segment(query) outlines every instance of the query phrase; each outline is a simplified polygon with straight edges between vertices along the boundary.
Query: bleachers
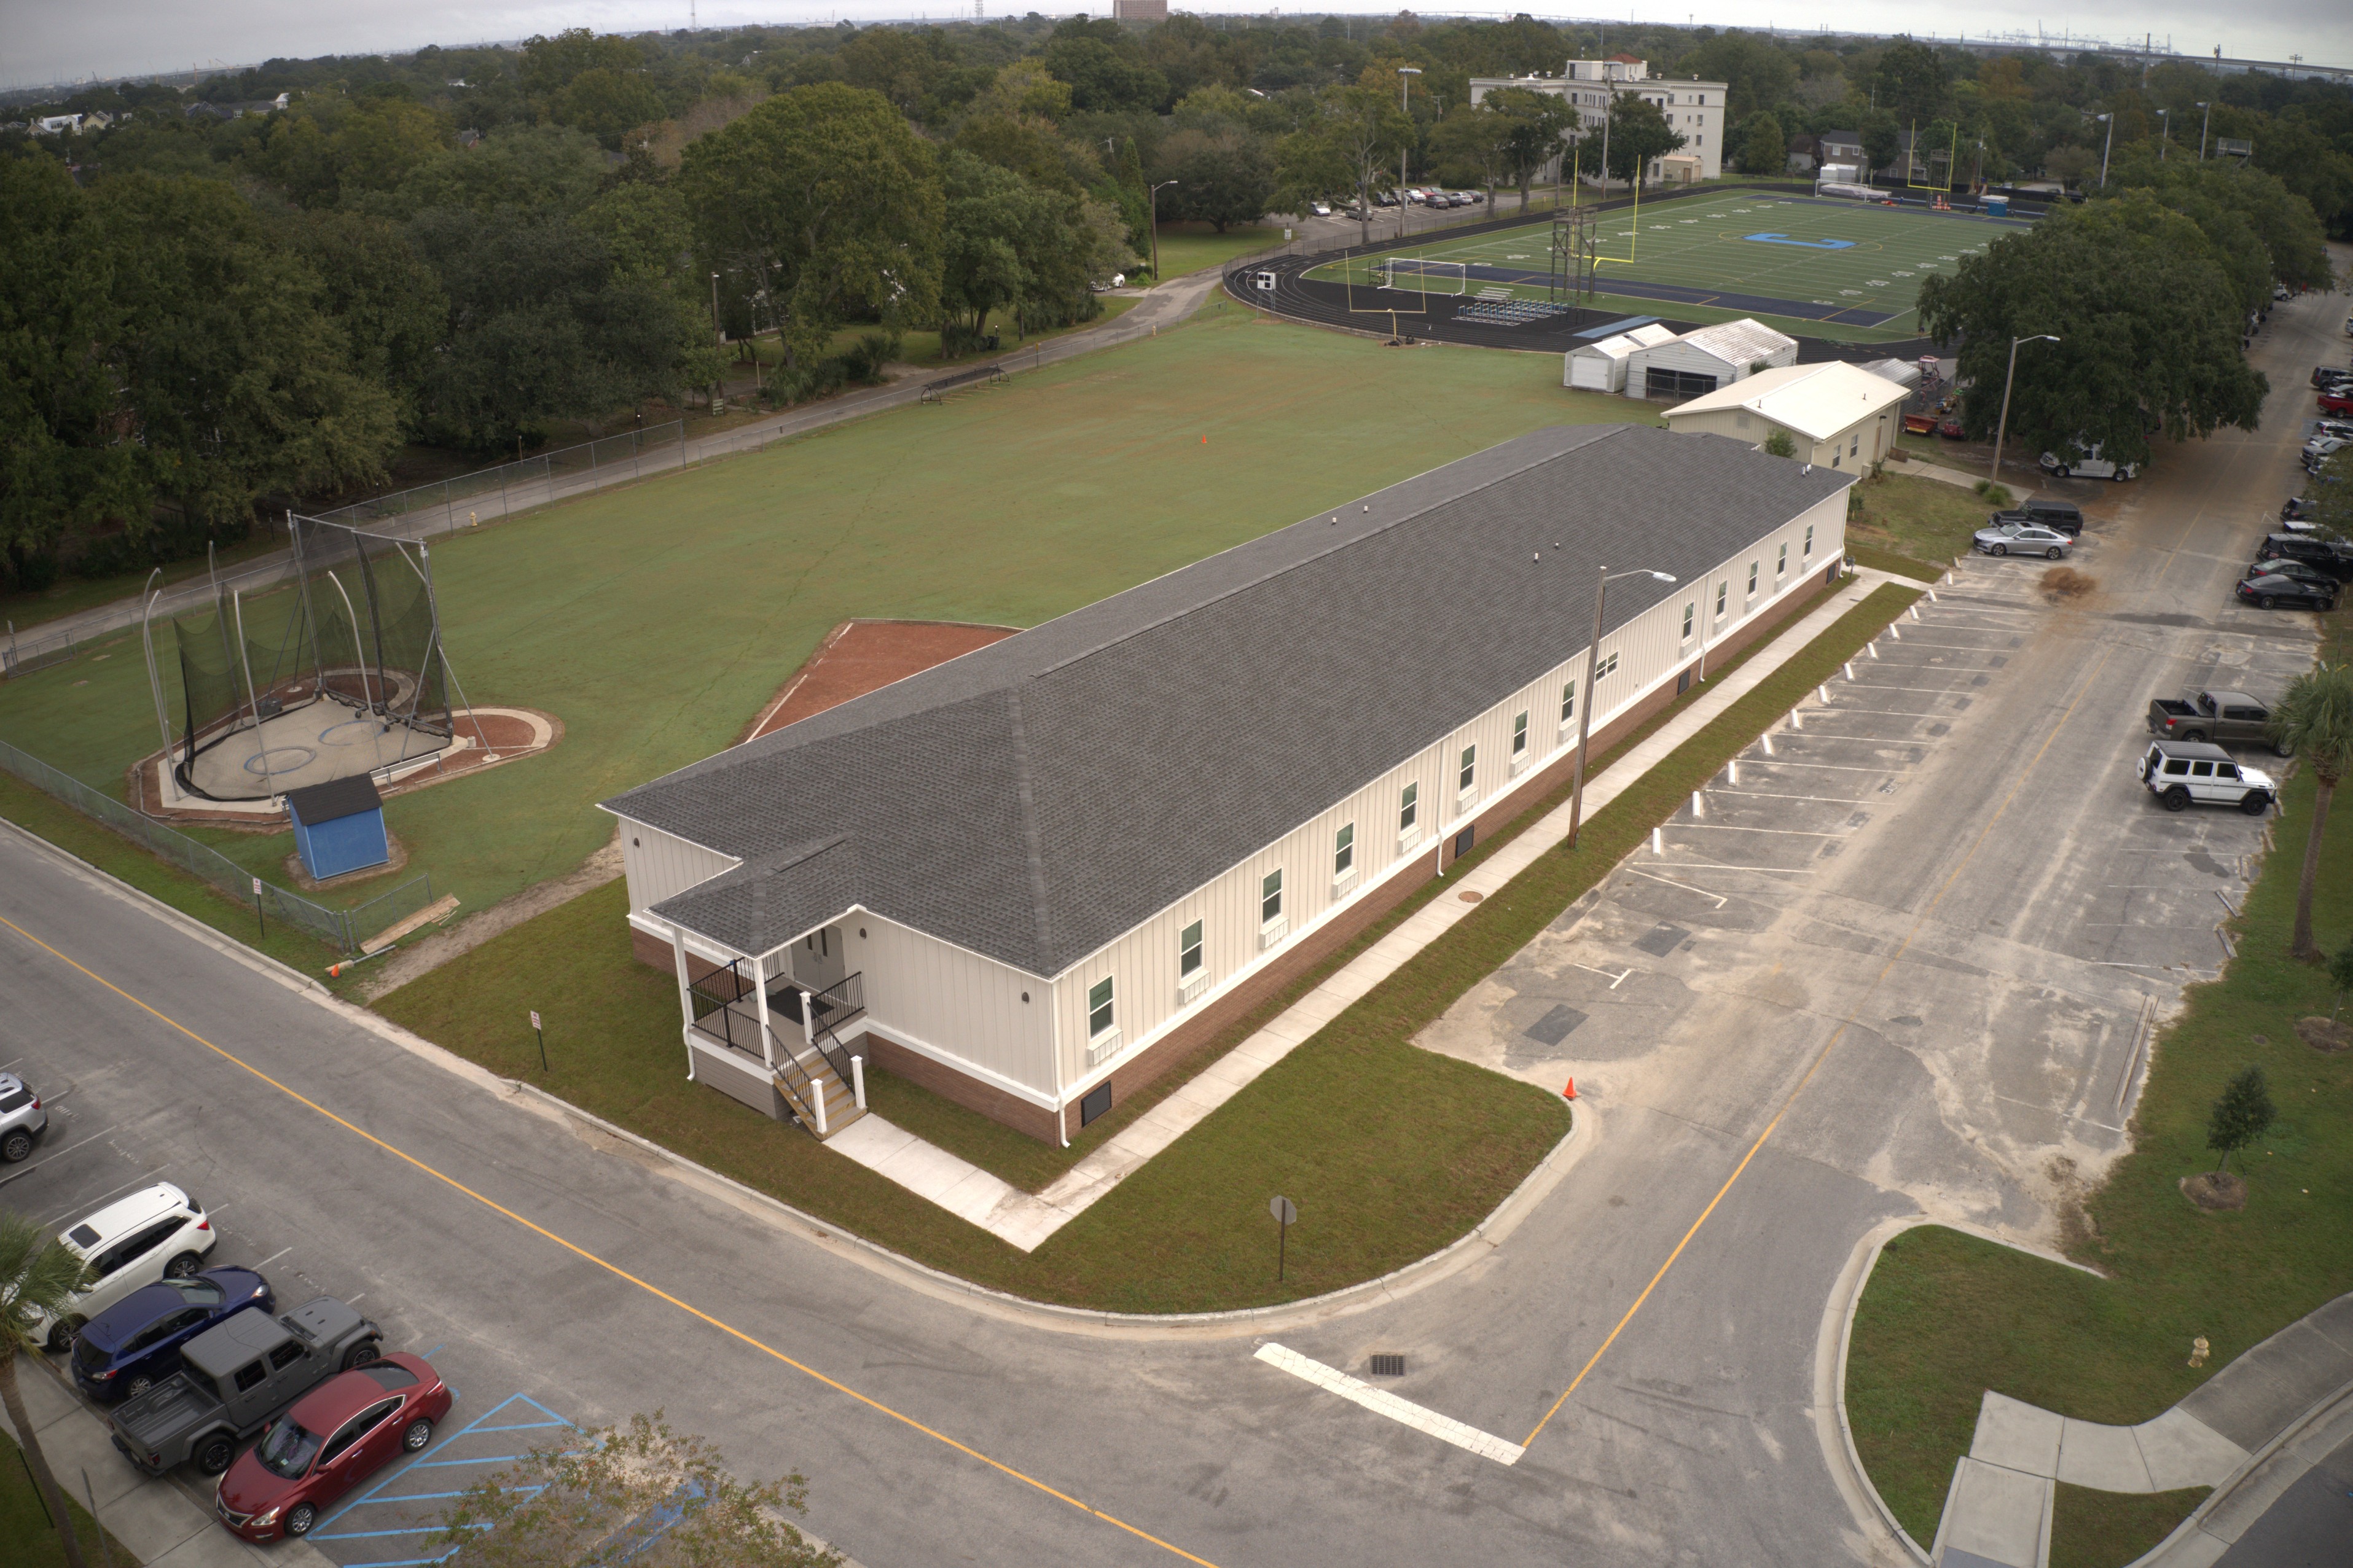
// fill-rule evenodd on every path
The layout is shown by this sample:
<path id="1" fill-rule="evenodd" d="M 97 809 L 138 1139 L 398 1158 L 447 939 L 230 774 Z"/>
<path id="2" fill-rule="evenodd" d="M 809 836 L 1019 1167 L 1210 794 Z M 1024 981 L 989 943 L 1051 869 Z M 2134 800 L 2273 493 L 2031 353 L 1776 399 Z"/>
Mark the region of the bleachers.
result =
<path id="1" fill-rule="evenodd" d="M 1455 311 L 1454 320 L 1460 322 L 1504 326 L 1521 326 L 1537 323 L 1550 317 L 1567 313 L 1571 307 L 1549 302 L 1504 299 L 1499 300 L 1482 296 L 1464 302 Z"/>

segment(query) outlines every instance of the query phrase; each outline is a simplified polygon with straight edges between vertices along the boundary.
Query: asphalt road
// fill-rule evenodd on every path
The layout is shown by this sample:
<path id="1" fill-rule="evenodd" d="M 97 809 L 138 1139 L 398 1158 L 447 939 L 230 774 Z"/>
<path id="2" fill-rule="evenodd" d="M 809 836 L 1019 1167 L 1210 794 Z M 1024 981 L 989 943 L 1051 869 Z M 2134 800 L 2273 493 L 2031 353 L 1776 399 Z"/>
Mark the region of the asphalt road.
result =
<path id="1" fill-rule="evenodd" d="M 36 1160 L 5 1173 L 0 1203 L 58 1221 L 142 1180 L 174 1180 L 212 1204 L 225 1237 L 214 1261 L 261 1264 L 284 1296 L 313 1287 L 357 1300 L 401 1347 L 427 1351 L 461 1394 L 429 1470 L 401 1471 L 320 1527 L 319 1545 L 347 1565 L 414 1561 L 435 1492 L 561 1420 L 597 1424 L 657 1407 L 716 1440 L 745 1474 L 807 1473 L 816 1530 L 873 1568 L 924 1563 L 1793 1563 L 1894 1560 L 1825 1454 L 1815 1373 L 1822 1316 L 1858 1237 L 1884 1217 L 1918 1211 L 2051 1240 L 2071 1186 L 2115 1154 L 2138 1018 L 2220 960 L 2213 922 L 2263 824 L 2229 812 L 2167 817 L 2128 778 L 2147 697 L 2225 674 L 2268 690 L 2310 657 L 2307 621 L 2235 609 L 2226 590 L 2293 474 L 2309 364 L 2339 353 L 2328 300 L 2284 309 L 2257 351 L 2282 386 L 2263 435 L 2218 437 L 2131 486 L 2077 485 L 2095 519 L 2078 565 L 2101 584 L 2090 599 L 2053 607 L 2031 585 L 2042 563 L 1985 562 L 1757 753 L 1606 886 L 1430 1031 L 1430 1043 L 1551 1082 L 1575 1071 L 1592 1113 L 1578 1165 L 1502 1249 L 1405 1300 L 1326 1321 L 1220 1335 L 1135 1335 L 1043 1326 L 924 1289 L 409 1048 L 102 889 L 86 873 L 0 833 L 0 1047 L 60 1111 Z M 1365 1408 L 1252 1357 L 1262 1337 L 1360 1377 L 1376 1350 L 1407 1357 L 1384 1390 L 1528 1450 L 1508 1466 Z M 1529 1035 L 1559 1007 L 1583 1017 L 1550 1042 Z"/>

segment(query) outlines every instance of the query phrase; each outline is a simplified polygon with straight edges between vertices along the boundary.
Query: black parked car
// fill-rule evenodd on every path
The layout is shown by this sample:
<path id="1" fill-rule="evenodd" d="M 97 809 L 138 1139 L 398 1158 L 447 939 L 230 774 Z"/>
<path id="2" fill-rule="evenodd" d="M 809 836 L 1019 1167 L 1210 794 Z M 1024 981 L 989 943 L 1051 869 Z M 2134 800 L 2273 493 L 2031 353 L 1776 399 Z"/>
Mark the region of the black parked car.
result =
<path id="1" fill-rule="evenodd" d="M 2315 504 L 2306 498 L 2296 497 L 2284 501 L 2279 513 L 2282 521 L 2310 521 L 2315 514 Z"/>
<path id="2" fill-rule="evenodd" d="M 2075 503 L 2065 500 L 2036 498 L 2029 500 L 2010 509 L 1990 513 L 1990 526 L 1999 527 L 2004 523 L 2014 521 L 2049 528 L 2072 536 L 2080 536 L 2083 526 L 2082 513 Z"/>
<path id="3" fill-rule="evenodd" d="M 2335 583 L 2316 584 L 2303 578 L 2272 575 L 2240 581 L 2236 591 L 2240 599 L 2265 609 L 2282 607 L 2327 611 L 2334 608 L 2338 585 Z"/>
<path id="4" fill-rule="evenodd" d="M 77 1334 L 71 1362 L 75 1381 L 91 1397 L 102 1403 L 142 1394 L 158 1381 L 178 1371 L 180 1345 L 235 1312 L 258 1304 L 265 1313 L 274 1310 L 274 1297 L 266 1278 L 249 1269 L 221 1267 L 185 1279 L 166 1279 L 140 1289 L 83 1326 Z"/>
<path id="5" fill-rule="evenodd" d="M 2259 546 L 2258 559 L 2284 559 L 2301 562 L 2341 583 L 2353 581 L 2353 552 L 2335 542 L 2312 534 L 2276 532 L 2266 535 Z"/>
<path id="6" fill-rule="evenodd" d="M 2303 562 L 2280 558 L 2271 558 L 2252 563 L 2242 574 L 2242 582 L 2270 576 L 2280 576 L 2294 579 L 2334 593 L 2337 586 L 2336 580 L 2326 573 Z"/>

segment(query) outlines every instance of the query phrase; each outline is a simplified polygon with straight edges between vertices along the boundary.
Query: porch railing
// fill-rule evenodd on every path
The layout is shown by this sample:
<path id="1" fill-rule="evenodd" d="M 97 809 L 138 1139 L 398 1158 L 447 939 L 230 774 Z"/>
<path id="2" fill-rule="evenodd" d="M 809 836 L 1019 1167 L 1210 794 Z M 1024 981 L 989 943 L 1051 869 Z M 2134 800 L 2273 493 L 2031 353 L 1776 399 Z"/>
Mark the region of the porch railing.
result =
<path id="1" fill-rule="evenodd" d="M 744 1010 L 754 989 L 739 959 L 690 982 L 689 988 L 697 1029 L 733 1048 L 773 1059 L 776 1084 L 797 1122 L 814 1135 L 817 1125 L 815 1108 L 819 1091 L 815 1079 L 799 1059 L 796 1046 L 776 1033 L 772 1021 L 764 1042 L 757 1016 Z M 845 1084 L 850 1081 L 846 1055 L 837 1069 Z"/>

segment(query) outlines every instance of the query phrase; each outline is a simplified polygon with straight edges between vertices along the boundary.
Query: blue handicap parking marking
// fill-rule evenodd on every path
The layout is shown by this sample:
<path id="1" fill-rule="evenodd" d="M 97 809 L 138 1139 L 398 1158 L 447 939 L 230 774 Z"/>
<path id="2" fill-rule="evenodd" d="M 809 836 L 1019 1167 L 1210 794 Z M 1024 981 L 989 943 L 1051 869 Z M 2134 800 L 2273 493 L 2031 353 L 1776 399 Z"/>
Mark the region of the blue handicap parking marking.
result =
<path id="1" fill-rule="evenodd" d="M 1794 238 L 1785 234 L 1769 232 L 1753 234 L 1743 237 L 1746 241 L 1776 244 L 1801 247 L 1837 250 L 1853 247 L 1856 242 L 1844 239 L 1825 239 L 1812 240 Z"/>
<path id="2" fill-rule="evenodd" d="M 462 1426 L 440 1432 L 422 1453 L 387 1470 L 371 1485 L 322 1517 L 308 1539 L 343 1568 L 412 1568 L 445 1561 L 456 1550 L 438 1544 L 445 1505 L 497 1467 L 521 1460 L 531 1447 L 559 1440 L 562 1433 L 576 1429 L 574 1423 L 527 1394 L 515 1392 L 494 1403 Z"/>

